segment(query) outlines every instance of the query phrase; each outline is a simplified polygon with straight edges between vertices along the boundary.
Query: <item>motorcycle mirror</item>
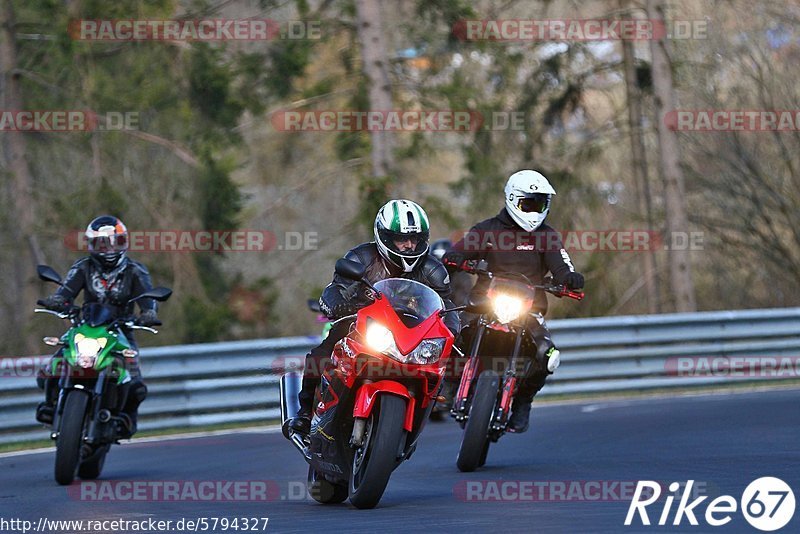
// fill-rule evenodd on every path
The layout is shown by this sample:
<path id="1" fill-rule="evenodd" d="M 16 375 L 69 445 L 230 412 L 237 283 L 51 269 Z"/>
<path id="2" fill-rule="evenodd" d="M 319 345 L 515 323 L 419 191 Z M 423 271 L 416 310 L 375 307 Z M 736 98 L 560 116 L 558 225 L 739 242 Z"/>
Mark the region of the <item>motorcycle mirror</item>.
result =
<path id="1" fill-rule="evenodd" d="M 144 298 L 151 298 L 158 301 L 165 301 L 172 295 L 172 290 L 168 288 L 164 287 L 156 287 L 137 296 L 133 298 L 128 301 L 129 303 L 137 301 Z"/>
<path id="2" fill-rule="evenodd" d="M 321 310 L 320 305 L 318 300 L 314 299 L 308 299 L 307 302 L 308 308 L 312 311 L 317 313 L 321 313 Z"/>
<path id="3" fill-rule="evenodd" d="M 448 313 L 458 311 L 465 310 L 469 307 L 465 305 L 461 305 L 463 306 L 458 306 L 451 308 L 443 309 L 439 311 L 439 315 L 442 316 L 446 315 Z"/>
<path id="4" fill-rule="evenodd" d="M 360 281 L 364 278 L 366 271 L 366 267 L 361 263 L 342 258 L 335 263 L 335 273 L 343 277 L 355 281 Z"/>
<path id="5" fill-rule="evenodd" d="M 366 277 L 366 266 L 360 263 L 344 258 L 340 258 L 335 265 L 335 273 L 345 278 L 363 283 L 368 287 L 375 292 L 375 297 L 380 300 L 381 294 Z"/>
<path id="6" fill-rule="evenodd" d="M 469 301 L 464 310 L 470 313 L 481 314 L 487 313 L 491 308 L 491 302 L 489 298 L 484 294 L 478 295 L 470 296 Z"/>
<path id="7" fill-rule="evenodd" d="M 54 269 L 49 266 L 45 265 L 37 265 L 37 271 L 38 277 L 42 280 L 52 282 L 61 285 L 61 277 Z"/>

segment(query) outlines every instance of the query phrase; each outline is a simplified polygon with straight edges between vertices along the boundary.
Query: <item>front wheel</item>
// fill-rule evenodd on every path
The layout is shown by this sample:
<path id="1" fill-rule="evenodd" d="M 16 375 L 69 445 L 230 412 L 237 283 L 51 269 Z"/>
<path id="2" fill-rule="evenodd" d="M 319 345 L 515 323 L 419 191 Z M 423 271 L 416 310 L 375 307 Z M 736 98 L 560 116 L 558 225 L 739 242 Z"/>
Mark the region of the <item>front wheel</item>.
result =
<path id="1" fill-rule="evenodd" d="M 315 500 L 323 504 L 337 504 L 342 502 L 348 498 L 348 489 L 346 484 L 335 484 L 327 480 L 318 472 L 313 467 L 309 466 L 307 485 L 307 489 L 310 496 Z"/>
<path id="2" fill-rule="evenodd" d="M 470 405 L 469 413 L 457 459 L 457 468 L 463 472 L 471 472 L 485 463 L 485 456 L 488 452 L 488 432 L 494 410 L 496 405 L 500 382 L 499 377 L 494 371 L 486 370 L 479 376 Z"/>
<path id="3" fill-rule="evenodd" d="M 349 487 L 349 495 L 351 503 L 358 508 L 363 509 L 374 508 L 380 500 L 388 483 L 389 478 L 397 463 L 399 449 L 403 438 L 406 403 L 403 398 L 390 394 L 385 394 L 380 397 L 380 404 L 375 407 L 367 420 L 363 445 L 355 451 Z"/>
<path id="4" fill-rule="evenodd" d="M 88 400 L 87 394 L 73 390 L 66 397 L 56 445 L 55 470 L 55 480 L 61 485 L 70 485 L 74 479 L 79 460 L 84 422 Z"/>
<path id="5" fill-rule="evenodd" d="M 93 480 L 99 477 L 102 471 L 107 454 L 110 448 L 110 445 L 105 445 L 96 450 L 92 455 L 82 462 L 78 468 L 78 475 L 81 479 L 88 480 Z"/>

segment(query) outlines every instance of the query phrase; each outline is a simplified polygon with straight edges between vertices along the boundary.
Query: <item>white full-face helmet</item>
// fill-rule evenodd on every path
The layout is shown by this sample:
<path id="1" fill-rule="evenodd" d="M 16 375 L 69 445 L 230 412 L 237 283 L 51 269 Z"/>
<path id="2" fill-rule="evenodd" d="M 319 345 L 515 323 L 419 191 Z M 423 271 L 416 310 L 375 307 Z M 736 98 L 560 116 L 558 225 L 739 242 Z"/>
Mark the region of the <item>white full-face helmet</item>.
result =
<path id="1" fill-rule="evenodd" d="M 506 209 L 514 221 L 523 229 L 530 232 L 536 230 L 544 221 L 548 214 L 552 195 L 557 193 L 545 177 L 541 173 L 531 170 L 521 170 L 511 175 L 508 180 L 504 189 Z"/>

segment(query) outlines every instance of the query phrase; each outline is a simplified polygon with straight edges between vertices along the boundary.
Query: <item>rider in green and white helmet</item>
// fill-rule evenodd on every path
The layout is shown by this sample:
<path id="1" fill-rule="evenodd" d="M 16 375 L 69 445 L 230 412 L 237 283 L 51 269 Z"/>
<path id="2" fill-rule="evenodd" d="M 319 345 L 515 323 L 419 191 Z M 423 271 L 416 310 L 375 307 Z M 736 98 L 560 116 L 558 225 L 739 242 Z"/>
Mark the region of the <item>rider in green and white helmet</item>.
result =
<path id="1" fill-rule="evenodd" d="M 423 208 L 411 200 L 391 200 L 379 210 L 374 223 L 375 241 L 359 245 L 348 252 L 344 258 L 365 265 L 365 275 L 372 284 L 388 278 L 404 278 L 422 283 L 433 289 L 442 297 L 445 308 L 454 307 L 450 298 L 450 279 L 447 270 L 438 259 L 428 254 L 429 244 L 429 220 Z M 329 359 L 335 344 L 349 332 L 352 323 L 351 319 L 334 323 L 327 337 L 306 356 L 302 388 L 299 396 L 300 410 L 289 425 L 292 430 L 302 434 L 309 434 L 315 389 L 320 382 L 320 375 L 325 361 Z M 371 303 L 369 296 L 364 294 L 363 285 L 335 274 L 333 280 L 324 290 L 320 300 L 320 310 L 331 319 L 345 318 L 355 313 L 362 307 Z M 455 334 L 459 332 L 460 323 L 458 313 L 449 313 L 444 317 L 445 324 Z"/>
<path id="2" fill-rule="evenodd" d="M 377 214 L 374 225 L 375 242 L 382 257 L 401 269 L 405 272 L 411 272 L 423 257 L 428 253 L 429 245 L 429 220 L 424 210 L 417 204 L 408 200 L 392 200 L 383 206 Z"/>

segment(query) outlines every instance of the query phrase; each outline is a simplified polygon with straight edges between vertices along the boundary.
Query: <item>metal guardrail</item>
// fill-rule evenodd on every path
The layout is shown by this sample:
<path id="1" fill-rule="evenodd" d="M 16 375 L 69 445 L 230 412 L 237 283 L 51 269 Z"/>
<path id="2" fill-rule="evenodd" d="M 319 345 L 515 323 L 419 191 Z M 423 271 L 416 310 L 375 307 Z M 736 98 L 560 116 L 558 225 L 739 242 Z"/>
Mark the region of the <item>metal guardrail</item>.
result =
<path id="1" fill-rule="evenodd" d="M 579 394 L 675 387 L 709 386 L 740 381 L 774 381 L 800 377 L 800 308 L 772 309 L 559 320 L 547 322 L 562 355 L 562 365 L 539 395 Z M 141 368 L 151 394 L 140 408 L 140 430 L 199 426 L 232 422 L 261 423 L 279 418 L 278 379 L 285 366 L 301 366 L 304 354 L 319 341 L 317 336 L 145 348 L 141 350 Z M 23 377 L 12 377 L 0 372 L 0 444 L 46 438 L 49 432 L 34 420 L 35 407 L 43 398 L 36 386 L 33 372 Z M 760 358 L 793 357 L 794 366 L 769 373 L 754 368 L 747 372 L 692 373 L 704 369 L 694 363 L 721 363 L 720 357 L 734 363 L 737 357 Z"/>

